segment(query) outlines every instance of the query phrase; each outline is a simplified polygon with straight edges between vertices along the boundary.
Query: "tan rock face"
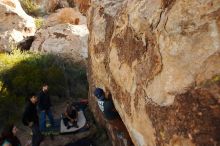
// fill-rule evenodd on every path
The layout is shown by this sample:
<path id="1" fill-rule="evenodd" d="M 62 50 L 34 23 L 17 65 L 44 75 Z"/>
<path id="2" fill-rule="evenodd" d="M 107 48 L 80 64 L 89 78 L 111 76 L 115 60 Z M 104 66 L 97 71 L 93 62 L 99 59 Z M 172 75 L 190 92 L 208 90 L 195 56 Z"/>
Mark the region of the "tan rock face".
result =
<path id="1" fill-rule="evenodd" d="M 85 15 L 90 6 L 90 0 L 35 0 L 35 2 L 41 6 L 42 10 L 43 11 L 47 13 L 51 13 L 56 11 L 57 9 L 71 7 L 76 7 L 81 13 Z"/>
<path id="2" fill-rule="evenodd" d="M 26 14 L 22 8 L 18 0 L 0 0 L 0 16 L 1 14 L 0 21 L 0 51 L 11 51 L 10 48 L 10 44 L 15 43 L 17 43 L 21 41 L 26 37 L 29 36 L 33 36 L 35 32 L 35 26 L 34 19 Z"/>
<path id="3" fill-rule="evenodd" d="M 220 0 L 215 0 L 199 1 L 193 0 L 177 1 L 171 0 L 167 1 L 163 0 L 102 0 L 104 1 L 93 0 L 88 14 L 88 26 L 90 31 L 89 44 L 89 63 L 90 101 L 93 112 L 101 119 L 97 111 L 97 106 L 93 99 L 92 93 L 95 87 L 101 87 L 108 90 L 112 93 L 115 105 L 126 126 L 135 145 L 145 146 L 164 145 L 211 145 L 220 143 L 219 131 L 220 127 L 218 123 L 220 119 L 220 107 L 218 102 L 220 89 L 219 78 L 220 72 L 219 68 L 220 62 L 219 58 L 220 48 Z M 207 134 L 203 135 L 203 131 Z"/>
<path id="4" fill-rule="evenodd" d="M 32 43 L 31 50 L 34 51 L 38 52 L 47 53 L 58 54 L 66 58 L 72 58 L 73 61 L 78 62 L 85 61 L 88 56 L 87 42 L 88 36 L 89 33 L 86 25 L 79 25 L 63 24 L 59 24 L 54 26 L 43 29 L 41 29 L 36 33 L 34 42 Z"/>
<path id="5" fill-rule="evenodd" d="M 86 17 L 81 14 L 77 9 L 71 8 L 62 8 L 64 9 L 59 9 L 57 12 L 50 15 L 48 17 L 45 21 L 44 26 L 45 27 L 49 27 L 54 26 L 58 24 L 63 24 L 68 23 L 74 25 L 86 25 L 87 21 L 86 23 Z"/>

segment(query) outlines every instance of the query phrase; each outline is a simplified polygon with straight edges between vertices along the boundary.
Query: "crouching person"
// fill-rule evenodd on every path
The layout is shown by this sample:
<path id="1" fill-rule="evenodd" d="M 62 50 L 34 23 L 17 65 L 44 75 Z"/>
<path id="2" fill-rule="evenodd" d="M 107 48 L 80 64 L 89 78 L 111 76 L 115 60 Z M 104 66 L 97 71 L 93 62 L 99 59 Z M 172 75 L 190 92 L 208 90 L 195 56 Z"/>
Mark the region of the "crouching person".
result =
<path id="1" fill-rule="evenodd" d="M 30 128 L 31 128 L 33 134 L 32 137 L 32 146 L 39 146 L 40 144 L 43 139 L 43 138 L 39 129 L 39 120 L 37 112 L 37 107 L 36 109 L 38 99 L 36 95 L 34 94 L 32 94 L 28 97 L 28 101 L 25 108 L 23 115 L 22 121 L 24 125 L 29 127 Z"/>
<path id="2" fill-rule="evenodd" d="M 68 103 L 64 114 L 63 115 L 63 120 L 64 124 L 67 128 L 68 129 L 72 128 L 73 127 L 79 128 L 78 127 L 77 122 L 78 112 L 74 106 Z"/>

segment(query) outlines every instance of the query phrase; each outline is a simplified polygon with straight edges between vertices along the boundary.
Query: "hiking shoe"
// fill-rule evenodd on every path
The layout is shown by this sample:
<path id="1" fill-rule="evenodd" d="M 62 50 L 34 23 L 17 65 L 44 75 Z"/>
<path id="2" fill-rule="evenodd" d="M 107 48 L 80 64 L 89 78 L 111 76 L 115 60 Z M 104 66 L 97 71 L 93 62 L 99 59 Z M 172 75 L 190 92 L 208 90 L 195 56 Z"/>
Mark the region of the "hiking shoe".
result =
<path id="1" fill-rule="evenodd" d="M 31 137 L 32 135 L 33 137 L 33 132 L 32 131 L 29 133 Z"/>
<path id="2" fill-rule="evenodd" d="M 70 129 L 72 127 L 69 125 L 68 124 L 67 129 Z"/>
<path id="3" fill-rule="evenodd" d="M 73 126 L 77 128 L 78 128 L 80 127 L 76 124 L 76 125 Z"/>

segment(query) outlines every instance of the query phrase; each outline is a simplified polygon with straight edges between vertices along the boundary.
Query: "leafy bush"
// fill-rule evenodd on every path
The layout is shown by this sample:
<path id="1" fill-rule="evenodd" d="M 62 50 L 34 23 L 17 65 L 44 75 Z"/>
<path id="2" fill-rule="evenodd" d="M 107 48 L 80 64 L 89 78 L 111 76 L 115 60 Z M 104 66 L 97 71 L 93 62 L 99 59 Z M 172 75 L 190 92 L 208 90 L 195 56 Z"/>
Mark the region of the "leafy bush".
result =
<path id="1" fill-rule="evenodd" d="M 40 14 L 40 10 L 39 5 L 38 5 L 32 0 L 21 0 L 20 3 L 21 1 L 21 5 L 25 12 L 30 15 L 37 16 Z"/>
<path id="2" fill-rule="evenodd" d="M 30 93 L 35 93 L 41 89 L 43 82 L 48 82 L 50 90 L 50 94 L 53 96 L 66 97 L 64 96 L 79 97 L 87 97 L 88 85 L 86 76 L 86 72 L 85 68 L 78 64 L 68 62 L 64 59 L 54 55 L 45 55 L 35 54 L 27 52 L 22 52 L 18 50 L 14 50 L 11 54 L 0 54 L 0 117 L 0 124 L 3 121 L 11 121 L 15 119 L 19 118 L 20 112 L 23 107 L 25 99 Z M 7 114 L 10 113 L 10 115 Z"/>
<path id="3" fill-rule="evenodd" d="M 43 18 L 36 18 L 35 21 L 35 25 L 37 29 L 41 28 L 43 24 L 43 20 L 44 22 Z"/>

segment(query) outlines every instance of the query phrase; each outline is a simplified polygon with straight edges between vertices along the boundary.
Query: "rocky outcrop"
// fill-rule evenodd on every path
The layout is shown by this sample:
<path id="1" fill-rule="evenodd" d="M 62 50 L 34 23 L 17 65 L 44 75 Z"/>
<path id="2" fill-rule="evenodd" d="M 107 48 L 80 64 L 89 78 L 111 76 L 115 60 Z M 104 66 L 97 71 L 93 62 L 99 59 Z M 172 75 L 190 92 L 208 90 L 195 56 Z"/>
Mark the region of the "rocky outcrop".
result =
<path id="1" fill-rule="evenodd" d="M 77 9 L 71 8 L 62 8 L 64 9 L 59 9 L 57 12 L 52 14 L 48 16 L 44 23 L 43 27 L 49 27 L 54 26 L 58 24 L 63 24 L 68 23 L 74 25 L 86 25 L 87 21 L 86 23 L 86 17 L 81 14 Z"/>
<path id="2" fill-rule="evenodd" d="M 75 7 L 78 8 L 81 13 L 85 15 L 90 6 L 90 0 L 35 0 L 36 3 L 41 6 L 42 11 L 47 12 L 45 13 L 50 13 L 54 12 L 58 9 L 62 8 L 73 7 L 71 8 Z"/>
<path id="3" fill-rule="evenodd" d="M 36 33 L 34 42 L 32 43 L 31 50 L 32 51 L 40 52 L 45 53 L 49 53 L 61 55 L 63 57 L 68 58 L 76 62 L 81 62 L 85 61 L 88 55 L 87 43 L 88 35 L 89 33 L 86 25 L 79 25 L 63 24 L 59 24 L 54 26 L 43 29 L 41 29 Z"/>
<path id="4" fill-rule="evenodd" d="M 0 51 L 11 51 L 10 46 L 12 44 L 20 42 L 26 37 L 31 36 L 33 36 L 35 32 L 35 26 L 34 19 L 26 14 L 22 8 L 18 0 L 0 0 L 0 16 L 1 14 L 0 21 Z"/>
<path id="5" fill-rule="evenodd" d="M 171 0 L 167 1 L 163 0 L 120 0 L 116 1 L 112 0 L 93 0 L 88 14 L 88 26 L 90 31 L 89 44 L 89 72 L 90 94 L 90 104 L 92 109 L 98 120 L 103 122 L 103 118 L 98 109 L 94 97 L 92 93 L 95 87 L 101 87 L 110 92 L 113 96 L 113 100 L 117 110 L 126 126 L 135 145 L 140 146 L 171 145 L 220 145 L 220 107 L 219 103 L 220 93 L 220 72 L 219 68 L 220 62 L 219 58 L 220 48 L 220 0 L 214 0 L 201 1 L 191 0 L 179 1 Z"/>

